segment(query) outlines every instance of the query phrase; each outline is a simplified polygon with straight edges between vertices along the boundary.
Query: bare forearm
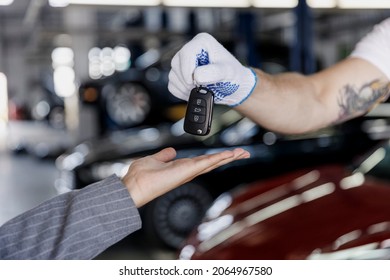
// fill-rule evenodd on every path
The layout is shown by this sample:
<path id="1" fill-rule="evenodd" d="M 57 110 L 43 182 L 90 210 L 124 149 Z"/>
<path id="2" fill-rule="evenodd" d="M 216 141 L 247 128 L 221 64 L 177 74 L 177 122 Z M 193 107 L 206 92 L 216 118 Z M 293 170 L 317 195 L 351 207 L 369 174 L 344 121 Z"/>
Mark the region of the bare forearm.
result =
<path id="1" fill-rule="evenodd" d="M 366 113 L 379 103 L 385 101 L 390 93 L 390 87 L 389 80 L 376 68 L 366 61 L 359 59 L 347 59 L 325 70 L 310 76 L 305 76 L 294 73 L 288 73 L 272 76 L 258 70 L 256 71 L 259 81 L 252 95 L 242 104 L 235 109 L 239 111 L 265 127 L 275 131 L 291 134 L 302 133 L 318 129 L 326 126 L 344 121 Z"/>
<path id="2" fill-rule="evenodd" d="M 336 118 L 337 114 L 333 113 L 330 115 L 325 112 L 327 108 L 320 98 L 315 84 L 307 77 L 297 73 L 287 73 L 271 76 L 259 70 L 255 70 L 259 81 L 255 90 L 246 102 L 236 108 L 237 110 L 255 121 L 265 127 L 275 131 L 292 134 L 301 133 L 316 129 L 325 126 Z"/>

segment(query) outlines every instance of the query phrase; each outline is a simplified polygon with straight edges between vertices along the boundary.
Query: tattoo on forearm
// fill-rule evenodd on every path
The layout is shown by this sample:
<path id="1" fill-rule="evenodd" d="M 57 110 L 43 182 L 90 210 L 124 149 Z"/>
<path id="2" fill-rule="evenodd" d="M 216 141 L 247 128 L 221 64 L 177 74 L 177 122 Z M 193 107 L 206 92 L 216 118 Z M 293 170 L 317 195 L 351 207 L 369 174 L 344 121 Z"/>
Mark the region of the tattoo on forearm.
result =
<path id="1" fill-rule="evenodd" d="M 338 102 L 340 108 L 339 117 L 337 121 L 338 123 L 365 113 L 369 111 L 379 103 L 385 101 L 389 97 L 390 93 L 390 82 L 382 82 L 378 80 L 375 80 L 371 82 L 364 85 L 359 89 L 357 89 L 350 85 L 347 85 L 341 90 Z"/>

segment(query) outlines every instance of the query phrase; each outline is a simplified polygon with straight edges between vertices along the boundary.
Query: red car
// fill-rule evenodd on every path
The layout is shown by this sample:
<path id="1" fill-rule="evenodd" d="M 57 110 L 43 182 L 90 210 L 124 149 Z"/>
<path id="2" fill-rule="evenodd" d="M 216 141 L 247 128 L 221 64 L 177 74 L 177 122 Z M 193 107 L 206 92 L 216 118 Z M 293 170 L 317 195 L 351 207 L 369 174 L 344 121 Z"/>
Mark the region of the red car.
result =
<path id="1" fill-rule="evenodd" d="M 179 252 L 179 259 L 347 259 L 390 259 L 390 145 L 388 140 L 360 159 L 357 164 L 349 166 L 337 165 L 326 165 L 300 170 L 267 180 L 257 182 L 222 195 L 216 200 L 208 211 L 204 220 L 190 236 Z"/>

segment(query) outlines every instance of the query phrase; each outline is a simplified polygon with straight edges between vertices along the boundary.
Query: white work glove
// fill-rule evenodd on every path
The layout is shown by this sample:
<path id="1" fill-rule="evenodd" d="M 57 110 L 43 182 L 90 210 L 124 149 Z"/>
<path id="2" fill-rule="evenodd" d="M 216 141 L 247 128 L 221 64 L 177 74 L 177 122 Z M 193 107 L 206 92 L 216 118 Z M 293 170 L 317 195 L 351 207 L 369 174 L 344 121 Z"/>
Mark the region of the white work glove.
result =
<path id="1" fill-rule="evenodd" d="M 218 104 L 225 104 L 233 107 L 239 105 L 247 99 L 255 88 L 257 81 L 257 77 L 252 69 L 245 67 L 212 36 L 206 33 L 200 33 L 187 43 L 174 56 L 171 63 L 172 68 L 169 74 L 169 80 L 168 89 L 174 96 L 187 101 L 190 93 L 193 88 L 198 85 L 205 86 L 214 92 L 214 102 Z"/>

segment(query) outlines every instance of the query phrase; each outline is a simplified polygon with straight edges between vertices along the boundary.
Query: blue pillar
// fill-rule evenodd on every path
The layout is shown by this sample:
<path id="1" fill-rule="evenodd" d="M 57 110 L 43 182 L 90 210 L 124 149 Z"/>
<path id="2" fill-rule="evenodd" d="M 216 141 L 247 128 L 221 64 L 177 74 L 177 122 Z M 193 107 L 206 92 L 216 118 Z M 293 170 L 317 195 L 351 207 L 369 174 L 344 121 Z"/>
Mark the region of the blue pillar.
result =
<path id="1" fill-rule="evenodd" d="M 259 67 L 259 59 L 257 55 L 256 48 L 256 41 L 254 29 L 256 24 L 260 21 L 255 21 L 255 17 L 251 11 L 244 11 L 239 13 L 238 20 L 238 38 L 245 44 L 246 50 L 246 55 L 247 65 L 255 67 Z"/>
<path id="2" fill-rule="evenodd" d="M 299 0 L 298 5 L 294 10 L 296 17 L 296 22 L 294 28 L 294 40 L 291 46 L 290 65 L 291 70 L 306 74 L 310 74 L 316 71 L 316 65 L 314 52 L 313 47 L 313 19 L 312 17 L 311 8 L 307 5 L 306 0 Z"/>

